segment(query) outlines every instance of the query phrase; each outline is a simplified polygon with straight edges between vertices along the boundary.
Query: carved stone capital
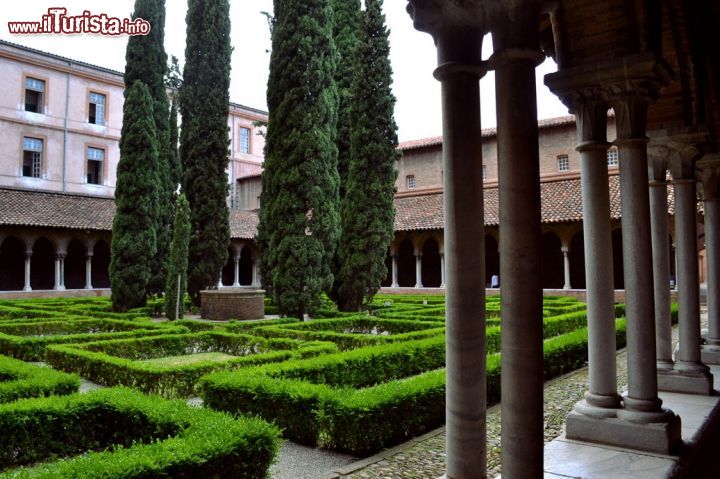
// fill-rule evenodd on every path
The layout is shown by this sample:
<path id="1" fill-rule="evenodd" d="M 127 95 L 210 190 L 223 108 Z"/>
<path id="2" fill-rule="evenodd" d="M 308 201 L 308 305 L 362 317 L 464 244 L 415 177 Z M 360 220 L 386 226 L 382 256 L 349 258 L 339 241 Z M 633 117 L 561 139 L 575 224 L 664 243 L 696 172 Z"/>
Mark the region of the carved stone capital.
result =
<path id="1" fill-rule="evenodd" d="M 458 1 L 432 0 L 409 0 L 406 9 L 412 20 L 414 27 L 418 30 L 431 34 L 436 42 L 442 33 L 467 29 L 478 29 L 487 33 L 491 18 L 495 18 L 503 5 L 502 0 L 462 0 Z"/>
<path id="2" fill-rule="evenodd" d="M 705 156 L 696 163 L 697 171 L 697 178 L 700 185 L 701 195 L 704 201 L 720 200 L 720 155 L 709 156 Z"/>
<path id="3" fill-rule="evenodd" d="M 632 139 L 641 139 L 646 137 L 647 111 L 651 101 L 651 98 L 643 92 L 636 94 L 629 92 L 613 93 L 611 103 L 615 112 L 617 136 L 619 140 Z"/>
<path id="4" fill-rule="evenodd" d="M 651 143 L 648 147 L 648 175 L 651 182 L 656 182 L 666 184 L 668 166 L 670 155 L 670 149 L 665 145 L 660 145 Z"/>

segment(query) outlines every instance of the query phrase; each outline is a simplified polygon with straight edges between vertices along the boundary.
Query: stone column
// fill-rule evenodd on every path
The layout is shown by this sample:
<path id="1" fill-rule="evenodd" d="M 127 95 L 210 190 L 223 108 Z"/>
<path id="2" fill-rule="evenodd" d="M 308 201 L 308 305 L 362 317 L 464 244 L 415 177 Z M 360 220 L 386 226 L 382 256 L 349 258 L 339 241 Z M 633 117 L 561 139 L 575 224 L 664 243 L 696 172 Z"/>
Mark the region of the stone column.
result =
<path id="1" fill-rule="evenodd" d="M 537 36 L 537 15 L 532 6 L 510 1 L 513 5 L 512 19 L 501 23 L 502 29 L 492 30 L 495 54 L 489 59 L 496 72 L 497 138 L 499 178 L 501 311 L 502 330 L 501 347 L 502 432 L 501 436 L 503 479 L 543 477 L 543 331 L 541 269 L 541 216 L 535 67 L 544 59 Z"/>
<path id="2" fill-rule="evenodd" d="M 239 267 L 240 257 L 241 256 L 237 255 L 233 257 L 234 261 L 234 278 L 233 287 L 240 287 L 239 276 Z"/>
<path id="3" fill-rule="evenodd" d="M 479 79 L 485 74 L 485 67 L 481 60 L 483 30 L 455 31 L 451 29 L 436 36 L 439 65 L 434 75 L 442 84 L 444 196 L 445 221 L 444 244 L 446 275 L 446 363 L 447 367 L 446 416 L 447 479 L 473 479 L 486 477 L 486 388 L 485 381 L 486 367 L 484 281 L 484 222 L 476 219 L 484 217 L 482 167 Z"/>
<path id="4" fill-rule="evenodd" d="M 564 284 L 563 289 L 568 290 L 573 289 L 571 288 L 570 273 L 569 250 L 570 248 L 566 245 L 561 246 L 561 251 L 563 255 L 564 267 Z"/>
<path id="5" fill-rule="evenodd" d="M 704 159 L 698 162 L 699 175 L 703 188 L 704 211 L 705 219 L 705 236 L 707 271 L 707 283 L 708 331 L 705 343 L 702 347 L 701 356 L 704 363 L 716 365 L 720 364 L 720 157 Z"/>
<path id="6" fill-rule="evenodd" d="M 671 300 L 670 295 L 670 268 L 667 189 L 668 184 L 666 178 L 669 153 L 666 147 L 655 147 L 649 161 L 649 200 L 651 220 L 652 253 L 653 265 L 653 279 L 656 337 L 656 361 L 658 373 L 658 382 L 660 386 L 664 380 L 661 376 L 672 370 L 674 364 L 672 357 L 672 327 L 670 309 Z"/>
<path id="7" fill-rule="evenodd" d="M 697 155 L 697 150 L 691 148 L 675 149 L 671 165 L 675 202 L 675 240 L 677 245 L 679 324 L 679 346 L 672 376 L 661 383 L 661 389 L 665 390 L 710 395 L 713 390 L 713 379 L 708 367 L 701 362 L 700 344 L 701 340 L 699 302 L 699 283 L 696 218 L 697 214 L 696 184 L 694 159 Z"/>
<path id="8" fill-rule="evenodd" d="M 56 254 L 55 259 L 55 281 L 54 290 L 65 290 L 64 281 L 64 260 L 67 254 L 63 251 L 61 251 Z"/>
<path id="9" fill-rule="evenodd" d="M 92 282 L 92 263 L 93 253 L 89 251 L 86 255 L 86 280 L 85 289 L 93 289 Z"/>
<path id="10" fill-rule="evenodd" d="M 437 46 L 438 66 L 434 75 L 441 83 L 443 120 L 444 213 L 445 217 L 444 246 L 446 275 L 446 478 L 451 479 L 486 479 L 486 358 L 484 268 L 484 224 L 481 135 L 479 79 L 486 73 L 486 66 L 481 59 L 482 39 L 487 31 L 483 25 L 464 22 L 461 29 L 455 22 L 463 15 L 450 16 L 435 2 L 409 0 L 408 9 L 416 29 L 431 33 Z M 454 2 L 447 8 L 460 10 L 465 7 Z"/>
<path id="11" fill-rule="evenodd" d="M 31 259 L 33 254 L 32 250 L 27 250 L 25 253 L 25 258 L 24 281 L 24 286 L 23 291 L 32 291 L 31 282 Z"/>
<path id="12" fill-rule="evenodd" d="M 667 453 L 680 438 L 680 420 L 674 413 L 661 407 L 662 403 L 657 394 L 658 389 L 655 340 L 655 318 L 652 259 L 650 225 L 649 196 L 647 192 L 648 174 L 646 123 L 647 110 L 657 86 L 650 81 L 633 81 L 628 79 L 615 85 L 613 103 L 617 124 L 617 139 L 615 143 L 618 147 L 620 168 L 620 184 L 622 201 L 623 259 L 626 300 L 628 367 L 628 393 L 623 398 L 624 409 L 618 411 L 618 417 L 631 423 L 646 425 L 646 435 L 635 438 L 635 447 Z"/>
<path id="13" fill-rule="evenodd" d="M 445 286 L 445 263 L 444 252 L 441 251 L 439 254 L 440 256 L 440 267 L 441 281 L 440 288 L 444 288 Z"/>
<path id="14" fill-rule="evenodd" d="M 416 265 L 416 281 L 415 288 L 423 288 L 422 279 L 422 252 L 417 250 L 414 253 Z"/>
<path id="15" fill-rule="evenodd" d="M 258 259 L 257 255 L 252 255 L 252 281 L 251 286 L 258 288 L 261 284 L 260 271 L 259 273 Z"/>
<path id="16" fill-rule="evenodd" d="M 392 264 L 392 279 L 391 288 L 395 288 L 399 287 L 398 280 L 398 257 L 397 253 L 393 252 L 392 254 L 391 252 Z"/>

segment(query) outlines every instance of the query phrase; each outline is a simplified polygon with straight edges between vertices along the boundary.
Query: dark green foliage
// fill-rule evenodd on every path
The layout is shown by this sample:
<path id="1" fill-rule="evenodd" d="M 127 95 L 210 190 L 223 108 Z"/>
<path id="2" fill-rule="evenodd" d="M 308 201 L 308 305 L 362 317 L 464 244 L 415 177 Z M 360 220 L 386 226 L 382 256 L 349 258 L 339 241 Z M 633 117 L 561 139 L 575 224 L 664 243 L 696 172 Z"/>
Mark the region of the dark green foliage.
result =
<path id="1" fill-rule="evenodd" d="M 28 364 L 22 361 L 0 356 L 0 403 L 12 402 L 18 399 L 25 398 L 69 394 L 77 392 L 80 382 L 78 377 L 43 367 Z"/>
<path id="2" fill-rule="evenodd" d="M 151 32 L 147 35 L 129 36 L 126 52 L 126 65 L 124 78 L 126 91 L 138 80 L 143 82 L 149 89 L 152 101 L 158 159 L 156 169 L 158 202 L 152 219 L 148 217 L 148 222 L 154 221 L 156 233 L 156 253 L 152 259 L 152 274 L 148 284 L 148 293 L 157 294 L 163 291 L 165 276 L 164 270 L 171 239 L 171 224 L 176 184 L 173 180 L 171 170 L 173 161 L 170 144 L 170 128 L 168 114 L 168 102 L 165 83 L 165 75 L 167 71 L 167 55 L 164 48 L 165 0 L 135 0 L 133 18 L 142 18 L 151 23 Z"/>
<path id="3" fill-rule="evenodd" d="M 308 357 L 334 352 L 338 349 L 331 344 L 307 343 L 289 339 L 266 339 L 245 334 L 236 334 L 215 331 L 190 334 L 168 334 L 149 337 L 91 342 L 83 344 L 58 345 L 48 348 L 47 359 L 54 368 L 78 373 L 95 382 L 109 386 L 118 385 L 131 386 L 144 392 L 170 397 L 186 397 L 192 394 L 197 380 L 203 375 L 213 371 L 236 369 L 295 358 Z M 141 362 L 142 360 L 187 355 L 207 352 L 218 352 L 236 356 L 222 361 L 199 361 L 188 364 L 161 365 Z"/>
<path id="4" fill-rule="evenodd" d="M 184 194 L 180 194 L 177 199 L 175 211 L 174 231 L 173 240 L 170 251 L 169 263 L 167 267 L 167 276 L 165 286 L 165 311 L 168 319 L 173 320 L 183 317 L 184 309 L 184 303 L 183 299 L 187 286 L 188 247 L 190 232 L 190 215 L 189 204 Z"/>
<path id="5" fill-rule="evenodd" d="M 221 270 L 227 259 L 227 250 L 230 239 L 229 213 L 226 201 L 228 190 L 227 166 L 229 141 L 227 124 L 229 100 L 230 64 L 231 58 L 229 4 L 227 0 L 208 2 L 200 0 L 189 0 L 186 19 L 187 25 L 187 39 L 182 89 L 180 95 L 180 107 L 183 118 L 183 125 L 180 136 L 180 154 L 183 172 L 182 190 L 187 196 L 191 211 L 191 230 L 189 248 L 188 291 L 195 304 L 199 304 L 199 290 L 217 287 Z"/>
<path id="6" fill-rule="evenodd" d="M 0 477 L 67 478 L 129 478 L 152 477 L 195 478 L 199 477 L 248 478 L 258 479 L 267 477 L 269 467 L 278 448 L 278 429 L 258 419 L 234 418 L 201 408 L 190 407 L 181 401 L 167 401 L 126 389 L 117 388 L 96 391 L 86 394 L 27 400 L 0 406 L 0 424 L 4 438 L 0 446 L 0 469 L 31 465 L 26 469 L 8 469 Z"/>
<path id="7" fill-rule="evenodd" d="M 378 290 L 382 281 L 387 275 L 385 260 L 394 232 L 395 163 L 399 156 L 395 121 L 393 115 L 395 100 L 391 90 L 392 74 L 389 58 L 389 44 L 381 0 L 367 0 L 356 55 L 359 60 L 353 84 L 352 101 L 352 149 L 345 196 L 342 200 L 341 218 L 342 232 L 339 249 L 340 269 L 339 308 L 344 311 L 358 311 Z"/>
<path id="8" fill-rule="evenodd" d="M 302 318 L 305 313 L 313 313 L 321 304 L 320 293 L 332 285 L 331 265 L 339 233 L 336 128 L 338 96 L 335 81 L 335 49 L 332 37 L 332 11 L 328 0 L 275 0 L 268 96 L 269 119 L 262 185 L 260 219 L 257 238 L 261 253 L 261 268 L 264 285 L 270 291 L 281 314 Z"/>
<path id="9" fill-rule="evenodd" d="M 356 72 L 355 67 L 358 59 L 355 55 L 361 17 L 361 0 L 332 0 L 334 19 L 333 37 L 336 46 L 337 58 L 337 68 L 335 76 L 338 91 L 337 144 L 338 152 L 337 166 L 339 177 L 339 198 L 344 199 L 350 159 L 352 128 L 351 102 L 353 78 Z M 339 275 L 340 269 L 340 260 L 337 249 L 333 258 L 333 284 L 328 293 L 331 299 L 337 302 L 340 283 Z"/>
<path id="10" fill-rule="evenodd" d="M 39 361 L 44 359 L 46 346 L 51 344 L 72 343 L 78 343 L 106 339 L 163 334 L 167 334 L 172 331 L 168 326 L 148 322 L 107 319 L 70 318 L 63 321 L 54 320 L 25 322 L 17 321 L 6 323 L 0 323 L 0 353 L 31 361 Z"/>
<path id="11" fill-rule="evenodd" d="M 116 211 L 113 222 L 113 236 L 111 251 L 110 273 L 113 307 L 117 311 L 123 312 L 135 307 L 142 306 L 146 300 L 147 288 L 152 276 L 152 265 L 157 251 L 156 240 L 156 213 L 158 206 L 158 153 L 153 115 L 152 99 L 146 85 L 140 81 L 136 81 L 127 92 L 123 113 L 123 123 L 120 142 L 120 160 L 117 167 L 117 179 L 115 195 Z"/>

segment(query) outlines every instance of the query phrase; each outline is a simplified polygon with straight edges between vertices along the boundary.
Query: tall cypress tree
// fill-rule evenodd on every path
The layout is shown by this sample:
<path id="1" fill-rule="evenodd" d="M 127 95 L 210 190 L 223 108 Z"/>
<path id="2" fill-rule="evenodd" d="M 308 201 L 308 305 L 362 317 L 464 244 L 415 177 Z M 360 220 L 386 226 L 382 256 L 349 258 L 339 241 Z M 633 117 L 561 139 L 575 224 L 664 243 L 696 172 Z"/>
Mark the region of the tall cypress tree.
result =
<path id="1" fill-rule="evenodd" d="M 356 56 L 359 60 L 353 86 L 352 104 L 353 122 L 351 157 L 348 175 L 346 194 L 342 201 L 342 235 L 339 254 L 341 261 L 339 299 L 339 307 L 343 310 L 357 310 L 376 293 L 387 274 L 385 262 L 388 247 L 393 237 L 394 223 L 395 162 L 398 158 L 396 126 L 393 115 L 395 100 L 391 90 L 392 71 L 389 59 L 388 31 L 385 26 L 385 18 L 382 12 L 382 0 L 365 0 L 365 11 L 362 30 Z"/>
<path id="2" fill-rule="evenodd" d="M 228 190 L 228 180 L 226 169 L 228 163 L 229 143 L 227 121 L 228 115 L 231 52 L 229 6 L 228 0 L 206 1 L 202 0 L 188 0 L 187 21 L 187 39 L 183 77 L 183 84 L 180 95 L 180 107 L 183 119 L 183 126 L 180 136 L 180 154 L 183 171 L 182 186 L 190 204 L 191 212 L 191 231 L 189 253 L 188 291 L 197 305 L 200 290 L 216 286 L 223 266 L 227 259 L 227 251 L 230 238 L 229 213 L 226 201 Z"/>
<path id="3" fill-rule="evenodd" d="M 331 264 L 339 232 L 336 130 L 338 96 L 335 81 L 335 50 L 332 34 L 332 11 L 329 0 L 275 0 L 268 96 L 269 120 L 267 133 L 258 241 L 261 251 L 263 280 L 272 293 L 281 313 L 301 317 L 306 313 L 312 314 L 320 304 L 320 293 L 332 284 Z"/>
<path id="4" fill-rule="evenodd" d="M 126 65 L 124 78 L 126 91 L 138 80 L 146 85 L 152 97 L 156 139 L 158 154 L 157 176 L 158 202 L 156 211 L 148 217 L 148 222 L 154 222 L 157 236 L 157 252 L 152 261 L 152 276 L 148 284 L 148 292 L 157 294 L 163 291 L 165 272 L 164 271 L 171 235 L 172 212 L 174 207 L 176 185 L 172 180 L 170 170 L 171 159 L 168 114 L 168 102 L 164 79 L 167 68 L 167 56 L 164 46 L 165 0 L 135 0 L 133 19 L 142 18 L 151 23 L 150 34 L 129 37 L 126 52 Z"/>
<path id="5" fill-rule="evenodd" d="M 350 160 L 352 127 L 351 116 L 351 97 L 353 77 L 355 73 L 355 64 L 358 60 L 355 56 L 355 50 L 358 38 L 361 16 L 361 0 L 332 0 L 334 19 L 333 37 L 336 46 L 337 58 L 337 68 L 335 77 L 339 95 L 337 129 L 337 143 L 338 152 L 339 196 L 341 200 L 345 195 L 346 183 Z M 327 294 L 336 302 L 338 298 L 340 262 L 337 250 L 333 260 L 333 268 L 334 282 Z"/>
<path id="6" fill-rule="evenodd" d="M 147 287 L 152 275 L 151 262 L 156 253 L 156 235 L 154 223 L 149 221 L 157 207 L 157 168 L 158 158 L 151 96 L 147 87 L 140 81 L 136 81 L 127 92 L 124 107 L 120 146 L 120 159 L 117 169 L 117 179 L 115 195 L 116 209 L 113 225 L 112 251 L 110 269 L 113 310 L 122 312 L 145 304 Z"/>
<path id="7" fill-rule="evenodd" d="M 180 194 L 176 202 L 173 240 L 171 244 L 165 287 L 165 308 L 166 316 L 171 320 L 182 318 L 184 311 L 183 297 L 187 287 L 188 247 L 190 232 L 190 209 L 189 204 L 184 194 Z"/>

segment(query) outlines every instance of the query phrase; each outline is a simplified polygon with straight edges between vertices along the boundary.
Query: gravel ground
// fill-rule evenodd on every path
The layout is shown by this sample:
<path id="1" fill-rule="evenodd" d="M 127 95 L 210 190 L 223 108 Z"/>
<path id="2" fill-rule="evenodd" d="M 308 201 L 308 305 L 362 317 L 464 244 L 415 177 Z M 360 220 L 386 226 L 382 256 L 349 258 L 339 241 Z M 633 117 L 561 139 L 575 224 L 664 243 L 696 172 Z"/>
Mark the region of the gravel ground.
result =
<path id="1" fill-rule="evenodd" d="M 397 453 L 387 456 L 379 457 L 378 461 L 344 475 L 340 474 L 338 478 L 359 479 L 436 479 L 442 477 L 445 472 L 445 431 L 442 427 L 434 434 L 405 448 L 399 447 Z M 545 442 L 550 442 L 564 432 L 564 424 L 566 416 L 572 409 L 575 403 L 582 399 L 588 387 L 588 369 L 584 368 L 546 383 L 544 391 L 544 408 Z M 488 410 L 487 419 L 487 459 L 488 477 L 495 477 L 500 474 L 500 408 L 497 404 Z M 618 391 L 625 389 L 627 384 L 627 355 L 624 349 L 617 353 L 617 375 Z M 707 310 L 703 307 L 702 315 L 703 327 L 707 326 Z M 678 329 L 676 325 L 673 329 L 673 344 L 677 344 Z"/>
<path id="2" fill-rule="evenodd" d="M 285 441 L 281 447 L 277 462 L 272 466 L 270 471 L 272 479 L 316 479 L 325 473 L 333 470 L 338 467 L 344 466 L 358 460 L 355 457 L 319 449 L 310 448 L 293 443 L 289 441 Z"/>

